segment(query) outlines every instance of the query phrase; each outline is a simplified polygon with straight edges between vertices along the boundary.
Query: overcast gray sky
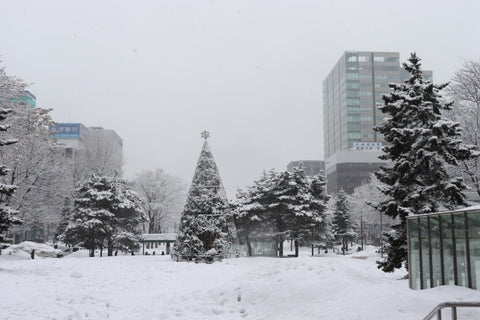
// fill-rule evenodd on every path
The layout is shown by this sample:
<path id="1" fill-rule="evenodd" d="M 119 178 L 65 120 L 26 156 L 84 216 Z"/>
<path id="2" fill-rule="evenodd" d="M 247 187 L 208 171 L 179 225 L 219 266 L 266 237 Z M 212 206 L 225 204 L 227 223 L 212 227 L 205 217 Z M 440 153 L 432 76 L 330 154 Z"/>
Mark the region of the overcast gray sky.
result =
<path id="1" fill-rule="evenodd" d="M 264 169 L 274 168 L 283 170 L 291 159 L 323 159 L 322 108 L 322 81 L 345 50 L 364 51 L 398 51 L 403 62 L 413 50 L 423 59 L 425 69 L 433 70 L 435 82 L 446 82 L 462 64 L 464 58 L 480 59 L 480 1 L 474 1 L 258 1 L 204 1 L 200 0 L 180 1 L 2 1 L 0 12 L 0 58 L 9 75 L 17 75 L 29 83 L 40 107 L 53 108 L 54 119 L 59 122 L 80 122 L 88 126 L 100 126 L 114 130 L 123 138 L 126 161 L 126 177 L 131 178 L 143 169 L 162 168 L 190 183 L 202 143 L 200 132 L 205 129 L 211 132 L 210 146 L 215 157 L 228 194 L 233 197 L 237 186 L 244 187 L 258 177 Z"/>

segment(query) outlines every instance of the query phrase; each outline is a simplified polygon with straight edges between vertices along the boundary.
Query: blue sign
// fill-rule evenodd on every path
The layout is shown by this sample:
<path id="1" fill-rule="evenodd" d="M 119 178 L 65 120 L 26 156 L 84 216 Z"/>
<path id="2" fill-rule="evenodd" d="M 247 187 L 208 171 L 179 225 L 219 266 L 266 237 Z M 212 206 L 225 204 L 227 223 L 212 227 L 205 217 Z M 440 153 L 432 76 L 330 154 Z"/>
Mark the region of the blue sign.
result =
<path id="1" fill-rule="evenodd" d="M 51 129 L 52 135 L 50 135 L 54 138 L 74 138 L 79 139 L 88 134 L 88 129 L 83 125 L 79 123 L 59 123 Z"/>

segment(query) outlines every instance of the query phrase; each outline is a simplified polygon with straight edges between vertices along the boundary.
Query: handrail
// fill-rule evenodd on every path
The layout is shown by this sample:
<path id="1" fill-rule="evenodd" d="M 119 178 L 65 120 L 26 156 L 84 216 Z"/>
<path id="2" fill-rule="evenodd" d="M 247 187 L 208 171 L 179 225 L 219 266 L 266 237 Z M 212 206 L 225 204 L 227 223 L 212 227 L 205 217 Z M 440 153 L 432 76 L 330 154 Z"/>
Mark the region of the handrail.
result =
<path id="1" fill-rule="evenodd" d="M 443 302 L 445 303 L 441 303 L 434 308 L 423 320 L 432 320 L 435 315 L 437 316 L 436 320 L 440 320 L 442 319 L 441 310 L 445 308 L 451 308 L 451 319 L 453 320 L 457 320 L 457 312 L 456 308 L 459 307 L 480 307 L 480 302 Z"/>

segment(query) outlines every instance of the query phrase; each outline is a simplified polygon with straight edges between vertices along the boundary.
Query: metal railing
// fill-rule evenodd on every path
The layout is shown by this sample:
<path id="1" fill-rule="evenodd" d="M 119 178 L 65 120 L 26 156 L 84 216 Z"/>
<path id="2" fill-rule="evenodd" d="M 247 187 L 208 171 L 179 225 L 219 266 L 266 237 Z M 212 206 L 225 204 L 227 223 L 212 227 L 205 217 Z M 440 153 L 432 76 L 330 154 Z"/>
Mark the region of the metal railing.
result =
<path id="1" fill-rule="evenodd" d="M 434 318 L 436 315 L 436 320 L 440 320 L 442 319 L 442 315 L 441 313 L 442 309 L 447 308 L 451 308 L 451 319 L 453 320 L 457 320 L 457 308 L 460 307 L 480 307 L 480 302 L 445 302 L 436 306 L 423 320 L 430 320 Z"/>

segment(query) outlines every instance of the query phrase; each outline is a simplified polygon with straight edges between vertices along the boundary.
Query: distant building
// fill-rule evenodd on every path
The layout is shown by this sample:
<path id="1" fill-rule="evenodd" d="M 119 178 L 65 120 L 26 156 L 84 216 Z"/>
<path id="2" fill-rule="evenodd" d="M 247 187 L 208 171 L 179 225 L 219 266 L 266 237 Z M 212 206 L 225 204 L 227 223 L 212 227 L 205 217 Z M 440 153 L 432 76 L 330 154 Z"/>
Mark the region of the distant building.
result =
<path id="1" fill-rule="evenodd" d="M 321 173 L 325 171 L 325 162 L 320 160 L 295 160 L 297 161 L 292 161 L 287 165 L 287 169 L 290 173 L 296 167 L 303 165 L 304 171 L 306 176 L 311 177 L 312 177 Z"/>
<path id="2" fill-rule="evenodd" d="M 57 125 L 51 128 L 51 133 L 50 137 L 55 141 L 53 142 L 60 144 L 65 145 L 65 158 L 73 158 L 75 154 L 79 150 L 84 149 L 87 139 L 89 135 L 90 131 L 87 127 L 80 123 L 58 123 Z"/>
<path id="3" fill-rule="evenodd" d="M 123 156 L 123 140 L 114 130 L 110 129 L 105 129 L 101 127 L 89 127 L 90 133 L 90 137 L 94 136 L 101 141 L 105 141 L 106 146 L 110 147 L 110 151 L 115 157 L 122 158 Z"/>
<path id="4" fill-rule="evenodd" d="M 377 170 L 382 163 L 377 157 L 385 138 L 374 130 L 373 127 L 381 123 L 384 116 L 377 105 L 382 102 L 382 95 L 389 92 L 388 83 L 401 83 L 409 77 L 407 73 L 400 65 L 400 57 L 398 52 L 380 52 L 346 51 L 341 57 L 323 82 L 324 155 L 326 160 L 327 181 L 328 193 L 335 192 L 342 187 L 346 192 L 351 193 L 355 187 L 367 182 L 370 173 Z M 432 76 L 432 71 L 423 71 L 424 77 L 431 80 Z M 366 152 L 365 156 L 360 154 Z"/>
<path id="5" fill-rule="evenodd" d="M 376 105 L 382 102 L 382 95 L 389 92 L 388 83 L 401 83 L 409 77 L 405 70 L 400 65 L 400 57 L 398 52 L 376 52 L 346 51 L 341 57 L 323 82 L 324 155 L 326 159 L 336 152 L 352 148 L 355 142 L 384 142 L 383 137 L 371 128 L 380 123 L 384 116 Z M 424 77 L 431 80 L 432 76 L 432 71 L 423 71 Z"/>
<path id="6" fill-rule="evenodd" d="M 104 169 L 106 174 L 113 174 L 114 171 L 121 175 L 123 160 L 123 141 L 117 133 L 113 130 L 100 127 L 87 127 L 80 123 L 59 123 L 51 129 L 51 137 L 56 143 L 65 145 L 65 158 L 70 159 L 75 158 L 80 152 L 84 152 L 88 158 L 100 163 L 93 163 Z"/>
<path id="7" fill-rule="evenodd" d="M 36 108 L 36 97 L 30 91 L 26 90 L 25 91 L 21 91 L 21 92 L 20 96 L 16 99 L 13 100 L 13 101 L 22 103 L 29 104 L 31 107 Z"/>
<path id="8" fill-rule="evenodd" d="M 343 188 L 345 192 L 350 194 L 353 193 L 355 188 L 369 182 L 370 176 L 373 172 L 378 171 L 381 165 L 387 163 L 384 161 L 377 158 L 381 152 L 379 151 L 366 151 L 344 150 L 335 153 L 326 160 L 327 193 L 331 194 L 338 192 L 339 188 Z"/>

